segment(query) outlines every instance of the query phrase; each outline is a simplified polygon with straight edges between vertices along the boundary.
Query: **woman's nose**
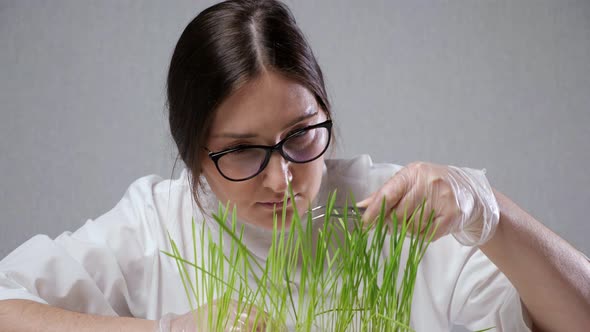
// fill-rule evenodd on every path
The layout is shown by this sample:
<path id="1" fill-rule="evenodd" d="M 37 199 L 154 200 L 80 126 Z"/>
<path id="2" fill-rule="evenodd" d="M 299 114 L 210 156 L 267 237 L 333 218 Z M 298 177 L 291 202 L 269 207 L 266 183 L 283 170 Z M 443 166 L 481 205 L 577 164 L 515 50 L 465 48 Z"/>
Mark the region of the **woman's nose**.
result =
<path id="1" fill-rule="evenodd" d="M 263 185 L 271 189 L 275 192 L 279 193 L 283 193 L 287 191 L 289 183 L 292 179 L 292 175 L 289 166 L 290 163 L 286 160 L 278 153 L 273 153 L 263 173 Z"/>

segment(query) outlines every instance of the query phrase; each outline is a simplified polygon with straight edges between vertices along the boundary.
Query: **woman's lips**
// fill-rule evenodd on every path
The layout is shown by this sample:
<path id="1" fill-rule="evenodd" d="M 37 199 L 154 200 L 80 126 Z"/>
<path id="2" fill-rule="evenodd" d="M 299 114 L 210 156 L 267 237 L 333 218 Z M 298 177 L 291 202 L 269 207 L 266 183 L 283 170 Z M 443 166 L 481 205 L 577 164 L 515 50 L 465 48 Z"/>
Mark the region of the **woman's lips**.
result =
<path id="1" fill-rule="evenodd" d="M 257 202 L 256 204 L 261 207 L 264 208 L 272 210 L 273 209 L 282 209 L 284 201 L 285 200 L 279 200 L 281 201 L 271 202 Z M 291 205 L 291 198 L 289 197 L 285 205 L 286 207 L 290 207 Z"/>

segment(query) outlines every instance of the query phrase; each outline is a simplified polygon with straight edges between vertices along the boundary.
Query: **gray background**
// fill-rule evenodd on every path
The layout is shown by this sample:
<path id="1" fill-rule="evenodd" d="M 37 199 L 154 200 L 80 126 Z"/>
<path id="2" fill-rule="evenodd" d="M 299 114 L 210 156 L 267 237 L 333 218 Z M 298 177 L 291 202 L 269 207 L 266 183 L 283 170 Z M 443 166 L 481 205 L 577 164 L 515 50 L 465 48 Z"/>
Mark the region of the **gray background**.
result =
<path id="1" fill-rule="evenodd" d="M 527 0 L 513 1 L 293 1 L 288 2 L 312 45 L 326 76 L 340 135 L 339 157 L 369 152 L 375 160 L 405 164 L 415 160 L 487 168 L 491 183 L 586 254 L 590 253 L 588 211 L 590 200 L 590 109 L 590 1 Z M 170 178 L 175 154 L 167 126 L 164 104 L 164 81 L 172 49 L 186 24 L 212 1 L 0 1 L 0 11 L 0 258 L 37 232 L 55 235 L 78 228 L 87 218 L 95 218 L 113 207 L 133 180 L 152 172 Z"/>

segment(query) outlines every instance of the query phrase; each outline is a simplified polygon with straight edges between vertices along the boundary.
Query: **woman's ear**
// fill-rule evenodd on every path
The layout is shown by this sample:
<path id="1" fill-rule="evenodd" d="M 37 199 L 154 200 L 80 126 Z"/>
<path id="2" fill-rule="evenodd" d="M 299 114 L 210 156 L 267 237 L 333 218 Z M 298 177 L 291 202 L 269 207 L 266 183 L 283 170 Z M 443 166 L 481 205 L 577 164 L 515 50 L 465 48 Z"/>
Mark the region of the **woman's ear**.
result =
<path id="1" fill-rule="evenodd" d="M 198 148 L 198 152 L 199 172 L 202 176 L 205 173 L 208 168 L 208 164 L 212 162 L 208 155 L 209 153 L 207 149 L 202 146 L 201 146 L 199 147 Z"/>
<path id="2" fill-rule="evenodd" d="M 334 159 L 336 155 L 336 147 L 331 145 L 326 153 L 326 158 L 324 159 Z"/>
<path id="3" fill-rule="evenodd" d="M 203 175 L 207 175 L 208 169 L 209 171 L 208 163 L 213 163 L 205 153 L 202 157 L 201 155 L 199 160 L 200 162 L 199 168 L 200 166 L 200 174 Z"/>

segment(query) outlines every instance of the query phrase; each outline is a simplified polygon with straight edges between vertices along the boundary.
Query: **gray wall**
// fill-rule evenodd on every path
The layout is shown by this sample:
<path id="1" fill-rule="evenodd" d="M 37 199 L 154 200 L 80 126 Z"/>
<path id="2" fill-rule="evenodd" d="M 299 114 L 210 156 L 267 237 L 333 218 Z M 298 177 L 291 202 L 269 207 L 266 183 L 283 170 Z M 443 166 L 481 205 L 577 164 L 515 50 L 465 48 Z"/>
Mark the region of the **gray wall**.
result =
<path id="1" fill-rule="evenodd" d="M 590 200 L 590 57 L 590 2 L 549 0 L 455 1 L 293 1 L 288 2 L 309 38 L 326 75 L 340 131 L 340 157 L 369 152 L 376 160 L 405 164 L 417 160 L 487 168 L 491 183 L 585 253 L 590 253 L 590 223 L 586 218 Z M 111 209 L 134 179 L 152 172 L 169 178 L 175 155 L 167 129 L 164 105 L 164 80 L 171 51 L 185 24 L 212 1 L 115 1 L 0 1 L 0 211 L 0 257 L 36 233 L 56 234 L 79 227 L 87 218 L 94 218 Z"/>

